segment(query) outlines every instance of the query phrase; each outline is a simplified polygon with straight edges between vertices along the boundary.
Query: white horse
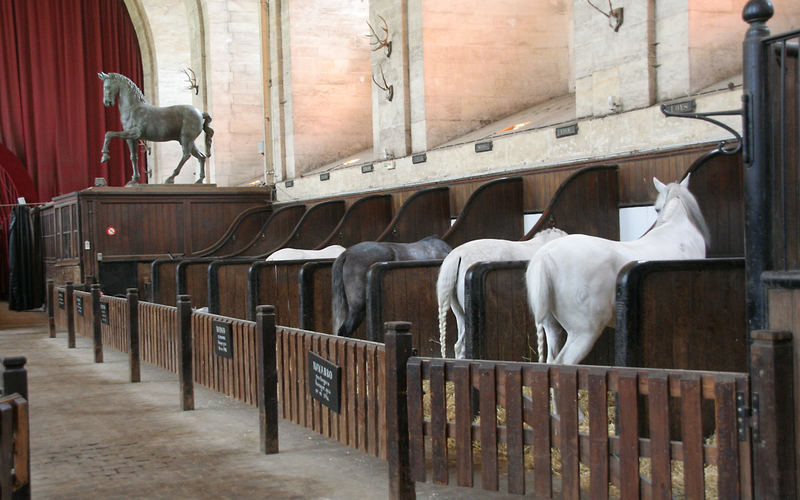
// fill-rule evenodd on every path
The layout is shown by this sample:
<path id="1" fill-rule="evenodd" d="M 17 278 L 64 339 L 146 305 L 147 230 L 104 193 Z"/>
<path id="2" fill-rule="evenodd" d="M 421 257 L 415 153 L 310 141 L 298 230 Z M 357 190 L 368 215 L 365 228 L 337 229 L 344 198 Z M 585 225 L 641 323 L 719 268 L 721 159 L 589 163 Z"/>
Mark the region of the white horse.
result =
<path id="1" fill-rule="evenodd" d="M 464 359 L 465 313 L 465 286 L 464 281 L 467 270 L 474 264 L 479 262 L 518 261 L 528 261 L 545 243 L 567 235 L 564 231 L 557 229 L 548 229 L 537 233 L 531 240 L 521 241 L 513 241 L 494 239 L 482 239 L 470 241 L 457 247 L 446 257 L 441 265 L 437 281 L 437 288 L 440 340 L 442 357 L 445 357 L 447 312 L 448 308 L 452 310 L 457 322 L 458 336 L 454 349 L 456 358 Z"/>
<path id="2" fill-rule="evenodd" d="M 659 194 L 654 206 L 658 216 L 653 228 L 637 240 L 626 242 L 618 242 L 585 235 L 570 235 L 547 244 L 533 257 L 526 271 L 528 301 L 534 316 L 537 330 L 539 361 L 544 362 L 544 335 L 547 339 L 547 363 L 577 364 L 587 355 L 606 326 L 615 326 L 615 291 L 617 276 L 621 268 L 630 262 L 641 260 L 672 260 L 704 258 L 709 238 L 709 232 L 694 196 L 688 191 L 689 175 L 682 182 L 665 185 L 654 177 L 653 181 Z M 567 336 L 564 346 L 559 350 L 562 328 Z"/>
<path id="3" fill-rule="evenodd" d="M 297 260 L 301 260 L 335 258 L 345 251 L 345 247 L 338 245 L 332 245 L 320 250 L 310 250 L 290 248 L 285 248 L 275 251 L 267 257 L 266 261 Z"/>

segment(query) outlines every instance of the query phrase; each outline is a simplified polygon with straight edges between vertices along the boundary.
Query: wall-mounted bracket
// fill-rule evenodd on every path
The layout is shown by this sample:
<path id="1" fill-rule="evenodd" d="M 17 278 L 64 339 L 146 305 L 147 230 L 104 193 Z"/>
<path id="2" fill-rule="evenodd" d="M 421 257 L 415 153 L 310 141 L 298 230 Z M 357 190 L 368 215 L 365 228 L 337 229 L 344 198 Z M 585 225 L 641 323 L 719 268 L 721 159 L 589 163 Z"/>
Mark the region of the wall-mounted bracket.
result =
<path id="1" fill-rule="evenodd" d="M 720 127 L 731 133 L 737 141 L 736 147 L 724 147 L 729 141 L 722 141 L 719 146 L 720 151 L 724 154 L 729 155 L 733 155 L 738 153 L 742 150 L 743 144 L 742 136 L 735 130 L 724 123 L 709 117 L 716 116 L 742 116 L 744 113 L 744 109 L 701 113 L 682 113 L 669 111 L 665 105 L 661 105 L 661 110 L 664 115 L 668 117 L 676 117 L 702 120 L 711 123 Z"/>

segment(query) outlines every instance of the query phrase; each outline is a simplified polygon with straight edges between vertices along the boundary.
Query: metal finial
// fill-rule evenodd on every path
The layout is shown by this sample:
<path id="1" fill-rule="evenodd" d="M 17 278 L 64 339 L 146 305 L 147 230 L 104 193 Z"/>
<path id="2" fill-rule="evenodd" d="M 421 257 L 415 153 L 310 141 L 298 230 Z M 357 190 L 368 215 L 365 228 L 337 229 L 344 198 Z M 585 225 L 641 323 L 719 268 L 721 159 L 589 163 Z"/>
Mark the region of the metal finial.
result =
<path id="1" fill-rule="evenodd" d="M 742 16 L 743 20 L 749 24 L 760 23 L 765 23 L 774 15 L 774 8 L 770 0 L 749 0 L 743 9 Z"/>

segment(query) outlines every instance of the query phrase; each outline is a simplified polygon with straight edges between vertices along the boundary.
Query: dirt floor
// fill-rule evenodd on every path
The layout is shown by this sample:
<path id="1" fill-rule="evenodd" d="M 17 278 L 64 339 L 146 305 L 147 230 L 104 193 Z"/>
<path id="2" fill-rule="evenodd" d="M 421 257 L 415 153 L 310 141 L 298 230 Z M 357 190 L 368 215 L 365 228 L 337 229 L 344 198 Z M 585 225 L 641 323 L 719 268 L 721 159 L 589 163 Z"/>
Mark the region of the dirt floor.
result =
<path id="1" fill-rule="evenodd" d="M 26 355 L 30 392 L 32 493 L 34 498 L 198 498 L 367 499 L 389 497 L 386 463 L 285 421 L 279 423 L 280 454 L 263 456 L 258 449 L 257 409 L 195 385 L 196 411 L 180 412 L 177 376 L 147 364 L 142 365 L 142 383 L 129 384 L 127 355 L 106 348 L 102 365 L 93 363 L 91 341 L 78 335 L 76 349 L 67 349 L 65 331 L 52 340 L 47 333 L 46 315 L 42 312 L 9 312 L 5 302 L 0 303 L 0 356 Z M 417 483 L 417 498 L 507 498 L 504 494 L 472 489 Z"/>

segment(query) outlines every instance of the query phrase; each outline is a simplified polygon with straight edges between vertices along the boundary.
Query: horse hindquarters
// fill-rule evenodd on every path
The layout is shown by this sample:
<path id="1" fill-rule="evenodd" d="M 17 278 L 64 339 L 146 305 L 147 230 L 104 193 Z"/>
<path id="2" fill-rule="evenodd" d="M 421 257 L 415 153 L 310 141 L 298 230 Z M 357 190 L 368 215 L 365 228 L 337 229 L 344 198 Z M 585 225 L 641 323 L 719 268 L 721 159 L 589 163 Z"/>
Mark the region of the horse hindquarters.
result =
<path id="1" fill-rule="evenodd" d="M 461 258 L 452 253 L 444 259 L 439 271 L 436 288 L 437 292 L 438 312 L 441 354 L 443 358 L 446 357 L 446 329 L 448 308 L 452 308 L 457 320 L 459 319 L 453 301 L 454 296 L 458 300 L 455 291 L 455 286 L 458 280 L 458 273 L 461 261 Z M 463 343 L 461 326 L 459 323 L 459 333 L 458 342 Z M 457 352 L 455 357 L 459 357 Z"/>
<path id="2" fill-rule="evenodd" d="M 343 280 L 343 272 L 344 262 L 346 257 L 342 253 L 334 262 L 332 269 L 332 287 L 331 291 L 332 299 L 332 331 L 340 335 L 348 311 L 348 307 Z"/>

